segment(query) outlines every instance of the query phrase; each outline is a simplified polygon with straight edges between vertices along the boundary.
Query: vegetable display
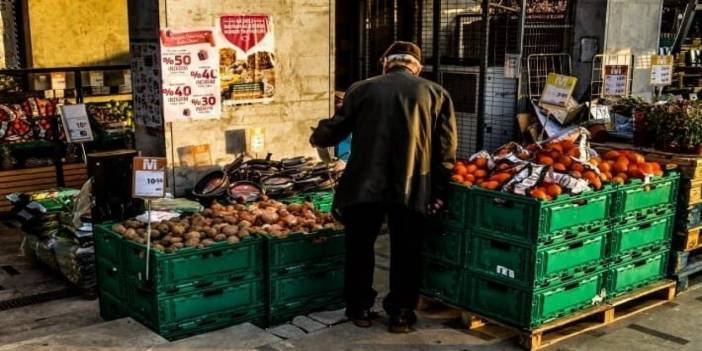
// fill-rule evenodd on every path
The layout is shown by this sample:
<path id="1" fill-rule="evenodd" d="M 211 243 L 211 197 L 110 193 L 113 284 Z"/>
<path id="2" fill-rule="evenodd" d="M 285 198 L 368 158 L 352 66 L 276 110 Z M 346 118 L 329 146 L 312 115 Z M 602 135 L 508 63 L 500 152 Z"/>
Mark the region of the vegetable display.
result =
<path id="1" fill-rule="evenodd" d="M 186 247 L 205 248 L 217 242 L 225 241 L 231 244 L 236 244 L 241 240 L 253 234 L 262 234 L 280 238 L 284 238 L 293 233 L 309 234 L 325 229 L 342 229 L 341 225 L 335 221 L 331 214 L 315 211 L 313 204 L 309 203 L 287 205 L 264 196 L 262 200 L 247 206 L 240 204 L 225 206 L 215 202 L 210 208 L 199 213 L 158 223 L 152 225 L 151 236 L 153 250 L 172 253 Z M 146 224 L 135 220 L 128 220 L 122 223 L 115 224 L 112 229 L 128 240 L 142 244 L 146 244 L 147 236 Z"/>

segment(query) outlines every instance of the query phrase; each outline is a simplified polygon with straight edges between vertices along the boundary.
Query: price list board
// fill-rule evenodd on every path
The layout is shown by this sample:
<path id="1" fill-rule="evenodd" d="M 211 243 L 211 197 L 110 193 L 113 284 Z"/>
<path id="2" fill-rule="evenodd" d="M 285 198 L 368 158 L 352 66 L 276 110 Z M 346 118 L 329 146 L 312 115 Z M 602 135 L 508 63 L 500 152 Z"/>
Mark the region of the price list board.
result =
<path id="1" fill-rule="evenodd" d="M 90 124 L 85 104 L 76 104 L 74 105 L 65 105 L 61 107 L 61 116 L 64 129 L 68 141 L 72 143 L 79 143 L 90 142 L 94 140 L 93 133 Z"/>
<path id="2" fill-rule="evenodd" d="M 668 56 L 652 55 L 651 58 L 651 71 L 650 84 L 654 86 L 666 86 L 672 84 L 673 74 L 673 56 Z"/>
<path id="3" fill-rule="evenodd" d="M 604 77 L 603 96 L 628 96 L 629 72 L 629 66 L 625 65 L 605 65 L 604 70 Z"/>
<path id="4" fill-rule="evenodd" d="M 163 198 L 165 195 L 165 189 L 166 183 L 165 179 L 166 171 L 166 158 L 144 157 L 135 157 L 133 160 L 133 197 L 145 199 Z"/>
<path id="5" fill-rule="evenodd" d="M 221 99 L 219 89 L 219 70 L 217 49 L 213 29 L 196 29 L 185 31 L 177 31 L 167 28 L 160 31 L 161 49 L 161 62 L 163 82 L 162 89 L 165 122 L 172 122 L 203 119 L 215 119 L 221 117 Z"/>
<path id="6" fill-rule="evenodd" d="M 549 73 L 547 77 L 545 86 L 540 99 L 539 103 L 561 107 L 566 107 L 567 103 L 573 92 L 577 83 L 577 78 L 553 73 Z"/>

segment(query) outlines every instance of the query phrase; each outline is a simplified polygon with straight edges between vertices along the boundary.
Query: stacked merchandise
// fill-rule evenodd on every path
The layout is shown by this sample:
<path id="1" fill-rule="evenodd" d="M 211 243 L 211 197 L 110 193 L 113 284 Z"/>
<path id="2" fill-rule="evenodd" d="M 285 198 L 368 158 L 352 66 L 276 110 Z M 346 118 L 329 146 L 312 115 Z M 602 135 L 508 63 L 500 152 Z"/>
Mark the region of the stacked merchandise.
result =
<path id="1" fill-rule="evenodd" d="M 595 305 L 603 304 L 634 289 L 646 286 L 664 277 L 672 232 L 674 200 L 678 177 L 676 173 L 664 174 L 658 165 L 633 152 L 621 151 L 600 156 L 589 148 L 585 135 L 575 138 L 550 140 L 539 146 L 532 145 L 525 149 L 513 145 L 502 148 L 492 155 L 481 151 L 468 161 L 457 164 L 446 214 L 441 222 L 441 235 L 428 237 L 424 250 L 423 293 L 430 297 L 520 329 L 531 329 Z"/>
<path id="2" fill-rule="evenodd" d="M 76 287 L 87 290 L 93 288 L 96 284 L 96 279 L 92 230 L 90 223 L 84 223 L 78 228 L 74 228 L 72 224 L 74 201 L 80 191 L 72 189 L 59 188 L 50 190 L 25 194 L 10 194 L 10 199 L 15 205 L 17 209 L 16 217 L 22 225 L 22 229 L 25 234 L 23 245 L 24 253 L 63 275 L 70 282 Z"/>
<path id="3" fill-rule="evenodd" d="M 324 309 L 339 303 L 343 286 L 344 231 L 339 231 L 331 215 L 318 212 L 308 203 L 287 205 L 265 198 L 257 202 L 225 206 L 217 203 L 201 212 L 160 221 L 154 224 L 151 233 L 150 254 L 146 253 L 147 232 L 145 224 L 134 219 L 113 225 L 106 224 L 96 227 L 96 238 L 101 315 L 106 320 L 128 315 L 169 339 L 177 339 L 244 322 L 251 322 L 262 326 L 286 320 L 298 315 Z M 150 269 L 146 271 L 148 256 Z"/>
<path id="4" fill-rule="evenodd" d="M 95 103 L 87 104 L 86 108 L 89 116 L 94 122 L 95 130 L 99 140 L 106 142 L 119 139 L 127 138 L 131 138 L 133 133 L 133 110 L 131 102 L 127 101 L 112 101 L 104 103 Z"/>
<path id="5" fill-rule="evenodd" d="M 678 159 L 675 163 L 682 170 L 682 175 L 678 197 L 677 217 L 675 228 L 674 247 L 672 271 L 678 283 L 678 291 L 686 291 L 689 287 L 691 278 L 702 274 L 702 241 L 700 233 L 702 229 L 702 157 L 689 157 L 682 159 Z"/>

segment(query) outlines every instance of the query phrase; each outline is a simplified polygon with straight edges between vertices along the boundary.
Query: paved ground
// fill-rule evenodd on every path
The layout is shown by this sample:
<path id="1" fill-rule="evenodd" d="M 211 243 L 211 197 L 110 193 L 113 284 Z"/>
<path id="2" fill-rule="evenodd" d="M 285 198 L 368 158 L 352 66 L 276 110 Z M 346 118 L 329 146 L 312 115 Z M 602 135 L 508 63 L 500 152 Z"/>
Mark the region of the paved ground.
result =
<path id="1" fill-rule="evenodd" d="M 291 324 L 264 330 L 249 324 L 245 324 L 174 342 L 169 342 L 130 319 L 105 322 L 99 319 L 97 302 L 72 297 L 20 308 L 11 309 L 0 312 L 0 351 L 11 350 L 91 351 L 150 350 L 238 351 L 243 350 L 273 351 L 300 350 L 311 351 L 334 350 L 363 351 L 367 350 L 396 351 L 448 350 L 463 351 L 518 350 L 513 335 L 499 327 L 489 326 L 472 331 L 461 328 L 457 312 L 438 308 L 422 313 L 416 332 L 406 335 L 394 335 L 386 332 L 386 319 L 380 319 L 371 329 L 358 329 L 348 322 L 339 322 L 340 311 L 296 318 Z M 574 338 L 548 349 L 563 351 L 617 350 L 637 351 L 660 350 L 702 350 L 702 290 L 692 290 L 680 296 L 673 302 L 600 330 Z M 387 290 L 387 241 L 383 236 L 378 243 L 376 285 L 381 292 Z M 5 242 L 1 235 L 8 232 L 0 229 L 0 245 Z M 4 253 L 0 259 L 8 261 L 8 253 Z M 3 285 L 11 282 L 5 278 Z"/>

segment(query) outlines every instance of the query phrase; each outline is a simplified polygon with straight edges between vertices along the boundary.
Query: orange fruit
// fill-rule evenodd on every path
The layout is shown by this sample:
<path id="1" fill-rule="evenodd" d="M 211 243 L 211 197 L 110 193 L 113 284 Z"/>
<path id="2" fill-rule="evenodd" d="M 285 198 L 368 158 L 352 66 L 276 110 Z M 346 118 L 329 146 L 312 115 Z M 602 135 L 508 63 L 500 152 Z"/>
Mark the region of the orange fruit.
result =
<path id="1" fill-rule="evenodd" d="M 487 172 L 486 171 L 482 169 L 478 169 L 472 174 L 476 177 L 474 178 L 479 178 L 481 179 L 486 177 L 487 176 Z"/>
<path id="2" fill-rule="evenodd" d="M 611 179 L 611 182 L 615 184 L 620 185 L 624 184 L 625 182 L 624 178 L 617 176 L 616 176 Z"/>
<path id="3" fill-rule="evenodd" d="M 649 163 L 643 162 L 637 164 L 639 170 L 644 174 L 653 174 L 654 170 L 652 166 Z"/>
<path id="4" fill-rule="evenodd" d="M 530 195 L 534 198 L 541 200 L 547 200 L 548 198 L 547 194 L 546 193 L 542 188 L 536 188 L 530 192 Z"/>
<path id="5" fill-rule="evenodd" d="M 481 186 L 484 188 L 492 190 L 496 189 L 499 185 L 500 184 L 496 181 L 485 181 L 487 182 L 483 182 Z"/>
<path id="6" fill-rule="evenodd" d="M 579 171 L 574 170 L 570 172 L 570 176 L 576 178 L 580 179 L 581 177 L 582 179 L 582 173 Z"/>
<path id="7" fill-rule="evenodd" d="M 562 153 L 559 152 L 555 150 L 553 150 L 547 153 L 552 159 L 556 160 L 561 157 Z"/>
<path id="8" fill-rule="evenodd" d="M 580 156 L 580 150 L 577 148 L 572 148 L 567 151 L 567 155 L 571 157 L 579 158 Z"/>
<path id="9" fill-rule="evenodd" d="M 502 172 L 503 173 L 498 173 L 489 178 L 490 181 L 495 181 L 499 183 L 501 183 L 505 181 L 511 177 L 511 175 L 510 173 Z"/>
<path id="10" fill-rule="evenodd" d="M 475 160 L 474 162 L 477 167 L 482 169 L 486 168 L 487 164 L 487 160 L 484 158 L 481 157 L 476 159 Z"/>
<path id="11" fill-rule="evenodd" d="M 628 171 L 629 167 L 628 168 L 628 163 L 624 162 L 620 162 L 619 160 L 615 163 L 614 167 L 614 171 L 621 173 L 624 173 Z"/>
<path id="12" fill-rule="evenodd" d="M 567 167 L 569 167 L 572 165 L 573 161 L 570 157 L 566 156 L 560 156 L 562 157 L 558 158 L 558 163 L 560 163 Z"/>
<path id="13" fill-rule="evenodd" d="M 454 174 L 451 178 L 451 180 L 455 182 L 460 183 L 464 182 L 464 179 L 462 175 L 458 174 Z"/>
<path id="14" fill-rule="evenodd" d="M 663 174 L 664 174 L 662 170 L 654 170 L 653 174 L 656 176 L 663 176 Z"/>
<path id="15" fill-rule="evenodd" d="M 597 158 L 594 157 L 589 160 L 589 164 L 593 165 L 594 166 L 599 166 L 599 165 L 601 162 L 602 161 L 598 158 Z"/>
<path id="16" fill-rule="evenodd" d="M 554 162 L 552 157 L 544 155 L 538 157 L 538 163 L 545 165 L 551 166 Z"/>
<path id="17" fill-rule="evenodd" d="M 564 164 L 560 163 L 554 163 L 553 166 L 554 170 L 561 172 L 565 172 L 567 169 L 567 168 Z"/>
<path id="18" fill-rule="evenodd" d="M 506 162 L 502 162 L 498 164 L 496 168 L 499 170 L 504 170 L 509 168 L 512 166 L 508 163 Z"/>
<path id="19" fill-rule="evenodd" d="M 561 145 L 564 151 L 566 152 L 571 149 L 575 148 L 576 146 L 574 142 L 570 140 L 563 140 L 562 142 L 561 140 Z"/>
<path id="20" fill-rule="evenodd" d="M 459 166 L 465 166 L 465 163 L 464 162 L 459 160 L 459 161 L 456 162 L 454 166 L 454 169 Z"/>
<path id="21" fill-rule="evenodd" d="M 630 163 L 629 159 L 625 156 L 621 156 L 615 160 L 617 161 L 615 162 L 620 163 L 624 163 L 628 165 Z"/>
<path id="22" fill-rule="evenodd" d="M 649 162 L 649 163 L 652 167 L 654 171 L 657 171 L 662 170 L 661 165 L 657 162 Z"/>
<path id="23" fill-rule="evenodd" d="M 609 163 L 603 162 L 598 165 L 598 168 L 603 172 L 609 172 L 611 171 L 611 167 L 610 167 Z"/>
<path id="24" fill-rule="evenodd" d="M 466 167 L 462 165 L 456 165 L 458 166 L 454 167 L 454 173 L 462 176 L 468 174 L 468 172 Z"/>
<path id="25" fill-rule="evenodd" d="M 473 186 L 473 182 L 468 181 L 464 181 L 462 184 L 468 187 L 469 187 Z"/>
<path id="26" fill-rule="evenodd" d="M 613 175 L 609 172 L 602 172 L 600 173 L 600 177 L 603 181 L 607 181 L 611 180 L 612 176 Z"/>
<path id="27" fill-rule="evenodd" d="M 645 160 L 644 156 L 640 154 L 635 152 L 632 152 L 628 154 L 627 157 L 632 163 L 636 163 L 637 164 L 645 162 Z"/>
<path id="28" fill-rule="evenodd" d="M 556 151 L 560 154 L 561 154 L 565 151 L 564 150 L 561 144 L 557 143 L 552 143 L 554 144 L 550 144 L 548 148 L 552 150 L 552 151 Z"/>
<path id="29" fill-rule="evenodd" d="M 615 160 L 619 158 L 620 157 L 620 153 L 618 151 L 612 150 L 607 152 L 606 152 L 603 158 L 607 160 Z"/>
<path id="30" fill-rule="evenodd" d="M 600 178 L 598 177 L 591 182 L 591 183 L 596 190 L 598 190 L 602 188 L 602 182 Z"/>
<path id="31" fill-rule="evenodd" d="M 560 185 L 556 184 L 551 184 L 546 187 L 546 193 L 551 196 L 555 197 L 559 196 L 562 192 L 562 189 Z"/>
<path id="32" fill-rule="evenodd" d="M 473 164 L 468 164 L 466 167 L 468 175 L 473 173 L 477 170 L 477 166 Z"/>
<path id="33" fill-rule="evenodd" d="M 574 162 L 571 167 L 572 172 L 573 171 L 576 171 L 580 173 L 584 172 L 585 169 L 583 165 L 577 162 Z"/>
<path id="34" fill-rule="evenodd" d="M 468 174 L 464 176 L 463 177 L 464 181 L 474 183 L 476 179 L 474 175 L 472 174 Z"/>
<path id="35" fill-rule="evenodd" d="M 591 182 L 591 184 L 594 180 L 595 179 L 599 179 L 599 178 L 595 172 L 590 170 L 586 170 L 588 171 L 583 172 L 583 178 Z"/>
<path id="36" fill-rule="evenodd" d="M 627 181 L 629 177 L 628 174 L 627 174 L 623 172 L 616 174 L 615 178 L 616 177 L 621 178 L 625 182 Z"/>

